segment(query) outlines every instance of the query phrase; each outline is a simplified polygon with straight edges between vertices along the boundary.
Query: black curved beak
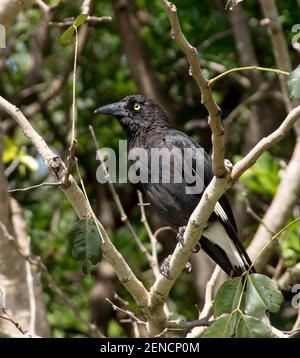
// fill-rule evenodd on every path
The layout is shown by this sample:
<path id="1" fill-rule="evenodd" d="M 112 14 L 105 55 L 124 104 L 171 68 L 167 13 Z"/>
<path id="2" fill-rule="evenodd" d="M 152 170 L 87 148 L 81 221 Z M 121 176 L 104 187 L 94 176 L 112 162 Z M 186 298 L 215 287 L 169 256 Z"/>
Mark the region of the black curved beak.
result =
<path id="1" fill-rule="evenodd" d="M 118 102 L 114 103 L 97 108 L 94 112 L 94 114 L 102 114 L 111 115 L 117 118 L 121 118 L 126 116 L 127 113 L 122 102 Z"/>

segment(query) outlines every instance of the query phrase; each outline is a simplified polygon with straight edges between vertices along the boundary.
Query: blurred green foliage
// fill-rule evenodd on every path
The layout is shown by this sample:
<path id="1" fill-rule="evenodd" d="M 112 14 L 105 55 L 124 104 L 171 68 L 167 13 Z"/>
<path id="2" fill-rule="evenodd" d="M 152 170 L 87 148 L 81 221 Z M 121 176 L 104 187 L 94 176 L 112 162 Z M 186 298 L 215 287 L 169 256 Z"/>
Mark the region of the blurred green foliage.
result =
<path id="1" fill-rule="evenodd" d="M 278 160 L 272 157 L 272 156 L 269 152 L 265 152 L 250 169 L 243 174 L 240 179 L 243 184 L 250 190 L 255 193 L 260 194 L 267 195 L 273 197 L 277 190 L 278 185 L 280 181 L 279 170 L 279 165 Z M 242 157 L 236 157 L 235 162 L 239 161 Z"/>

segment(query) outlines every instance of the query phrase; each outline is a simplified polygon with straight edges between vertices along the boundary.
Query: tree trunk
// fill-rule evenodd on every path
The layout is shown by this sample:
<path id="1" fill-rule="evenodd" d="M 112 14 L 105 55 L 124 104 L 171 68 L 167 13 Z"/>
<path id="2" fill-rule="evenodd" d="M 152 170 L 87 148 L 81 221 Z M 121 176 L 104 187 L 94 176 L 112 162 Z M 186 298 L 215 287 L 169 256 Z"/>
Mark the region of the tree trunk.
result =
<path id="1" fill-rule="evenodd" d="M 36 272 L 17 252 L 2 230 L 0 230 L 0 286 L 2 293 L 5 298 L 5 306 L 14 318 L 21 326 L 25 330 L 44 337 L 50 336 L 50 331 L 46 316 L 46 311 L 44 306 L 41 285 Z M 7 181 L 4 175 L 4 167 L 2 162 L 3 136 L 0 131 L 0 220 L 11 234 L 17 239 L 19 245 L 29 253 L 29 238 L 26 231 L 26 224 L 22 217 L 20 208 L 17 202 L 9 197 Z M 10 321 L 0 320 L 0 331 L 9 332 L 12 334 L 21 334 Z"/>
<path id="2" fill-rule="evenodd" d="M 7 29 L 14 21 L 14 20 L 18 14 L 20 12 L 27 6 L 28 6 L 34 1 L 30 0 L 21 0 L 23 1 L 17 0 L 0 0 L 0 24 L 4 25 Z"/>

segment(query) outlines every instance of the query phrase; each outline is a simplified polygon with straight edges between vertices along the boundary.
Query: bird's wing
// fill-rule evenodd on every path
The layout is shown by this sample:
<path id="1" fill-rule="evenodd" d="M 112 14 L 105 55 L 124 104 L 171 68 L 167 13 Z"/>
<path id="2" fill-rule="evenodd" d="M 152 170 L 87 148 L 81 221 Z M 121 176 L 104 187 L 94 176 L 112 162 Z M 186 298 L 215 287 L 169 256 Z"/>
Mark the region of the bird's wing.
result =
<path id="1" fill-rule="evenodd" d="M 187 179 L 191 179 L 190 174 L 197 177 L 204 185 L 203 189 L 201 192 L 194 194 L 200 196 L 213 177 L 211 166 L 211 162 L 210 158 L 202 147 L 201 147 L 188 136 L 185 134 L 176 130 L 170 130 L 167 135 L 164 136 L 163 140 L 164 144 L 167 148 L 171 150 L 175 148 L 180 149 L 177 153 L 178 157 L 176 163 L 180 163 L 184 161 L 188 168 L 190 163 L 191 165 L 192 173 L 183 173 L 187 175 Z M 191 150 L 185 152 L 186 149 Z M 191 163 L 188 161 L 191 160 Z"/>
<path id="2" fill-rule="evenodd" d="M 209 220 L 208 226 L 204 229 L 202 238 L 200 242 L 203 248 L 228 274 L 239 275 L 246 270 L 252 265 L 251 261 L 238 237 L 237 226 L 227 196 L 223 195 L 219 200 L 216 205 L 213 213 Z M 183 133 L 174 130 L 174 132 L 166 136 L 165 140 L 167 147 L 171 148 L 174 146 L 181 148 L 199 148 L 201 147 L 189 137 Z M 201 163 L 197 163 L 197 156 L 193 162 L 194 174 L 200 168 L 201 172 L 198 176 L 203 176 L 204 180 L 204 190 L 213 177 L 212 167 L 210 158 L 203 150 L 203 157 L 200 158 Z M 202 191 L 199 195 L 199 200 L 202 193 Z"/>

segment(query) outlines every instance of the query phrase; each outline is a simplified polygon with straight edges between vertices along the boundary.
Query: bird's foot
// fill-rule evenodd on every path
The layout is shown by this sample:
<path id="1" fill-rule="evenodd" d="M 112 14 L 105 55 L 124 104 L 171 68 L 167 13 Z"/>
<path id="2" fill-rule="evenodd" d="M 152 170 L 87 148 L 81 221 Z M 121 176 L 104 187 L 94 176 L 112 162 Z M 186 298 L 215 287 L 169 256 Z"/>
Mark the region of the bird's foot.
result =
<path id="1" fill-rule="evenodd" d="M 179 242 L 182 247 L 184 247 L 184 235 L 186 228 L 186 226 L 181 226 L 183 227 L 179 227 L 177 236 L 176 237 L 177 241 Z M 198 253 L 200 251 L 201 247 L 200 243 L 198 241 L 197 243 L 194 248 L 193 247 L 192 253 Z"/>
<path id="2" fill-rule="evenodd" d="M 160 267 L 160 273 L 165 277 L 168 279 L 172 279 L 170 275 L 170 263 L 171 255 L 169 255 L 163 262 L 161 266 Z M 192 266 L 190 262 L 187 262 L 187 263 L 184 269 L 184 272 L 188 274 L 192 271 Z"/>
<path id="3" fill-rule="evenodd" d="M 180 242 L 181 246 L 184 246 L 184 235 L 186 228 L 186 226 L 181 226 L 183 227 L 179 227 L 177 236 L 176 237 L 176 238 L 179 244 Z"/>
<path id="4" fill-rule="evenodd" d="M 188 261 L 184 269 L 184 272 L 187 274 L 191 273 L 192 269 L 192 264 L 189 262 Z"/>
<path id="5" fill-rule="evenodd" d="M 168 279 L 171 279 L 170 272 L 170 263 L 171 255 L 169 255 L 163 262 L 161 266 L 160 267 L 160 272 L 162 275 Z"/>

